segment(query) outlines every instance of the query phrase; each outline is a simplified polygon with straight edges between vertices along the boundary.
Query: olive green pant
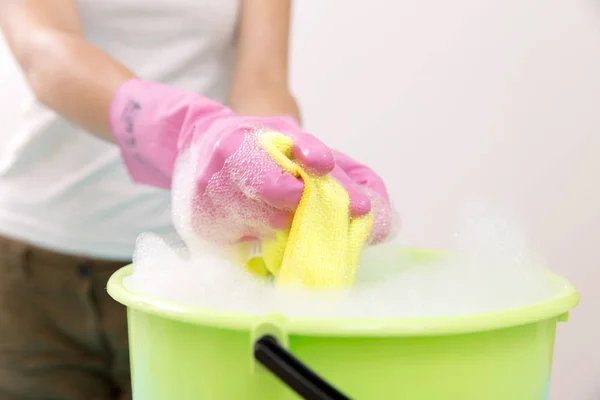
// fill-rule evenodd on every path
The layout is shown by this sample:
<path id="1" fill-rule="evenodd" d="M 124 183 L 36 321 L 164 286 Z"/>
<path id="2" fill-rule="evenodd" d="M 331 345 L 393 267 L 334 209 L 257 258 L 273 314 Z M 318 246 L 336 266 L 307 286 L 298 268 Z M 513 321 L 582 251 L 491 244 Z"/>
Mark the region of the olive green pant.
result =
<path id="1" fill-rule="evenodd" d="M 131 398 L 126 313 L 125 308 L 110 298 L 106 291 L 106 283 L 111 274 L 127 262 L 108 262 L 60 254 L 17 241 L 0 237 L 0 400 L 32 399 L 37 400 L 99 400 Z"/>

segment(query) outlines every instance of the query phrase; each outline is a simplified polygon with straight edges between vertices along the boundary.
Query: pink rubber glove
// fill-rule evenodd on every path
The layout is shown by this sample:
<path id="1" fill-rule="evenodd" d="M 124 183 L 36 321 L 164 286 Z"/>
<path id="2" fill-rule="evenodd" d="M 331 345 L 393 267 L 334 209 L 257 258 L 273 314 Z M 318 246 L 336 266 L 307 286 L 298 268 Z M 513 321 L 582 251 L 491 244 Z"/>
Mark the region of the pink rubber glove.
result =
<path id="1" fill-rule="evenodd" d="M 347 189 L 351 200 L 351 207 L 354 211 L 353 215 L 365 215 L 372 210 L 374 217 L 368 244 L 377 244 L 393 238 L 399 226 L 399 219 L 391 205 L 388 192 L 384 183 L 377 173 L 367 166 L 356 161 L 342 152 L 332 149 L 336 165 L 330 174 Z M 292 117 L 287 117 L 290 124 L 298 125 Z M 368 197 L 369 201 L 365 201 L 365 195 Z"/>
<path id="2" fill-rule="evenodd" d="M 370 236 L 368 244 L 377 244 L 392 238 L 399 222 L 391 204 L 386 187 L 382 179 L 370 168 L 354 160 L 348 156 L 338 151 L 333 150 L 335 161 L 335 167 L 331 174 L 334 177 L 346 187 L 350 187 L 354 190 L 359 190 L 369 197 L 374 218 Z"/>
<path id="3" fill-rule="evenodd" d="M 223 105 L 201 96 L 164 85 L 140 80 L 131 80 L 122 85 L 111 103 L 110 126 L 129 172 L 135 182 L 170 189 L 176 161 L 181 154 L 192 147 L 198 154 L 198 163 L 195 167 L 196 189 L 194 205 L 198 212 L 193 223 L 199 230 L 199 235 L 213 241 L 229 243 L 244 239 L 265 237 L 273 227 L 283 229 L 287 227 L 302 195 L 303 183 L 291 175 L 283 172 L 264 151 L 249 145 L 248 138 L 258 130 L 268 128 L 290 136 L 295 142 L 292 157 L 315 174 L 327 174 L 335 168 L 334 158 L 330 149 L 313 136 L 304 132 L 287 117 L 241 117 Z M 371 211 L 371 201 L 368 195 L 357 188 L 349 178 L 341 182 L 351 195 L 351 216 L 361 216 Z M 215 181 L 219 187 L 211 188 Z"/>
<path id="4" fill-rule="evenodd" d="M 372 209 L 374 218 L 368 243 L 377 244 L 393 238 L 399 226 L 399 219 L 391 205 L 388 192 L 384 183 L 377 173 L 367 166 L 356 161 L 339 151 L 332 149 L 335 161 L 335 165 L 330 174 L 347 189 L 351 200 L 352 216 L 367 215 Z M 287 117 L 289 123 L 298 127 L 297 122 L 292 117 Z M 367 196 L 368 202 L 364 197 Z"/>

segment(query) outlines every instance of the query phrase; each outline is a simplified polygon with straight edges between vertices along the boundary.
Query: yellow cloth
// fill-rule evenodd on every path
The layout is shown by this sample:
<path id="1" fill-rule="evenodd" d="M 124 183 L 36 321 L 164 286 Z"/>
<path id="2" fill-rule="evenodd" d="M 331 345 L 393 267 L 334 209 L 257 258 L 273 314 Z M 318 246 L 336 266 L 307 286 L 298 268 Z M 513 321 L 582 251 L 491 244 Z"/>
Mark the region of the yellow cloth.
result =
<path id="1" fill-rule="evenodd" d="M 333 289 L 349 287 L 353 282 L 361 251 L 369 235 L 372 223 L 372 215 L 351 219 L 349 215 L 349 197 L 347 191 L 331 176 L 314 176 L 290 159 L 293 143 L 289 137 L 270 131 L 260 135 L 259 140 L 261 145 L 284 171 L 302 179 L 305 186 L 303 194 L 289 231 L 278 231 L 274 238 L 262 242 L 262 257 L 256 257 L 247 262 L 247 268 L 259 276 L 274 275 L 278 286 L 294 286 L 306 289 Z"/>

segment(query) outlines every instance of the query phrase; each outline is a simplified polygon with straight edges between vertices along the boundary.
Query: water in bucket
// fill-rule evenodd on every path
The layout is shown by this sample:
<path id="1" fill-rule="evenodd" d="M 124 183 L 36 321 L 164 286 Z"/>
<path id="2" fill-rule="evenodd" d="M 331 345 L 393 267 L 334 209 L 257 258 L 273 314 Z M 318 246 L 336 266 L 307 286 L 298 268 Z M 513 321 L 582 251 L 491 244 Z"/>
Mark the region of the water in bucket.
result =
<path id="1" fill-rule="evenodd" d="M 522 234 L 503 218 L 479 213 L 470 217 L 458 236 L 458 244 L 452 253 L 405 249 L 391 243 L 364 251 L 355 286 L 347 292 L 313 294 L 276 291 L 273 286 L 248 274 L 236 264 L 208 250 L 203 259 L 189 260 L 151 234 L 140 240 L 135 264 L 112 278 L 108 289 L 116 299 L 130 306 L 130 328 L 135 398 L 153 400 L 176 394 L 178 399 L 206 398 L 293 399 L 304 393 L 304 398 L 362 398 L 494 400 L 547 399 L 556 321 L 563 320 L 579 299 L 570 284 L 550 273 L 532 253 Z M 277 364 L 290 359 L 299 361 L 298 373 L 286 375 L 280 371 L 296 370 L 288 366 L 277 370 Z M 274 339 L 272 350 L 260 340 Z M 266 353 L 256 355 L 257 343 Z M 302 375 L 307 365 L 314 374 Z"/>
<path id="2" fill-rule="evenodd" d="M 192 259 L 181 256 L 176 248 L 169 247 L 156 235 L 148 234 L 141 237 L 136 253 L 134 274 L 125 281 L 129 288 L 153 297 L 185 304 L 222 310 L 258 314 L 277 312 L 287 316 L 372 318 L 387 317 L 404 318 L 438 316 L 452 316 L 488 312 L 537 303 L 549 299 L 560 290 L 549 277 L 549 271 L 533 251 L 521 231 L 504 217 L 488 213 L 477 212 L 468 216 L 457 234 L 457 243 L 452 251 L 437 259 L 425 257 L 422 262 L 406 259 L 397 243 L 389 243 L 366 249 L 362 254 L 354 287 L 350 290 L 319 293 L 303 291 L 279 290 L 270 282 L 253 276 L 240 267 L 239 262 L 216 249 L 207 246 Z"/>
<path id="3" fill-rule="evenodd" d="M 458 231 L 456 245 L 450 253 L 402 248 L 397 242 L 371 247 L 362 253 L 353 286 L 342 290 L 316 292 L 276 287 L 271 280 L 250 274 L 226 247 L 213 247 L 197 239 L 196 227 L 223 237 L 231 236 L 229 219 L 249 217 L 258 224 L 249 228 L 260 231 L 262 209 L 231 209 L 233 203 L 219 202 L 220 220 L 204 215 L 193 203 L 195 190 L 194 169 L 198 160 L 188 159 L 175 177 L 173 191 L 174 222 L 187 246 L 186 251 L 166 245 L 157 235 L 145 234 L 139 240 L 133 264 L 116 273 L 108 283 L 109 294 L 128 307 L 134 398 L 139 400 L 188 399 L 306 399 L 541 400 L 547 398 L 556 325 L 578 301 L 577 293 L 566 281 L 550 273 L 530 247 L 521 231 L 505 218 L 473 208 Z M 224 168 L 228 178 L 211 180 L 216 200 L 224 184 L 236 179 L 244 186 L 244 169 Z M 319 265 L 310 265 L 314 272 Z"/>

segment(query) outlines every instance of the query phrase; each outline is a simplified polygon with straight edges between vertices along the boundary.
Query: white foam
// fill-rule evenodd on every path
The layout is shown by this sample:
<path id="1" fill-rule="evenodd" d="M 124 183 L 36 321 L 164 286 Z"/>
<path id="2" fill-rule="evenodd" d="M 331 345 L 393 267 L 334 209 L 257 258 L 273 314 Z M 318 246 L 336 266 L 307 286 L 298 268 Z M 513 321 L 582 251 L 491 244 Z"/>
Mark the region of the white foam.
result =
<path id="1" fill-rule="evenodd" d="M 458 229 L 456 245 L 452 254 L 441 261 L 417 264 L 408 262 L 398 249 L 398 243 L 390 243 L 367 249 L 363 254 L 354 287 L 347 291 L 332 293 L 286 292 L 276 290 L 271 283 L 251 276 L 222 248 L 216 249 L 205 244 L 196 243 L 192 258 L 186 252 L 168 245 L 155 235 L 146 233 L 140 237 L 134 259 L 134 273 L 124 281 L 129 289 L 156 298 L 190 305 L 224 310 L 262 314 L 269 312 L 279 312 L 289 316 L 305 316 L 334 318 L 357 317 L 411 317 L 461 315 L 507 309 L 541 302 L 556 295 L 562 288 L 552 283 L 547 270 L 536 256 L 520 229 L 508 219 L 483 210 L 472 209 L 463 220 L 463 225 Z"/>

